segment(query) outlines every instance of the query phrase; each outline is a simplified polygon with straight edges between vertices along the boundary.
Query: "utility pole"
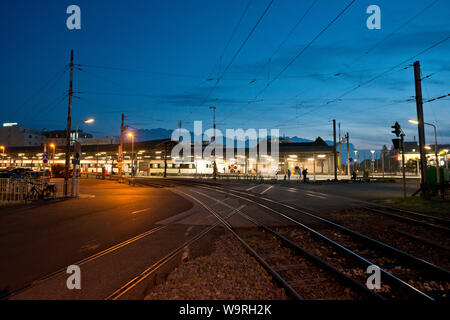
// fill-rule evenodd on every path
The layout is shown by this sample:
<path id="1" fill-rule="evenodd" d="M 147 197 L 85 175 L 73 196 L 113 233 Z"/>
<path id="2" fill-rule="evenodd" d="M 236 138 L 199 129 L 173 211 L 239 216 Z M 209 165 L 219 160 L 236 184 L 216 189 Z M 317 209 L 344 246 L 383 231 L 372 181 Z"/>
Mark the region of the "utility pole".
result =
<path id="1" fill-rule="evenodd" d="M 213 179 L 216 180 L 217 171 L 216 164 L 216 128 L 215 117 L 215 113 L 216 107 L 212 106 L 211 105 L 210 109 L 213 110 L 213 121 L 214 139 L 214 147 L 213 152 L 214 157 L 213 168 Z"/>
<path id="2" fill-rule="evenodd" d="M 334 142 L 333 146 L 334 158 L 334 180 L 337 181 L 337 153 L 336 146 L 337 148 L 336 137 L 336 121 L 337 120 L 333 119 L 333 136 Z"/>
<path id="3" fill-rule="evenodd" d="M 164 145 L 164 177 L 167 177 L 167 154 L 168 150 L 167 146 L 167 142 L 165 142 Z"/>
<path id="4" fill-rule="evenodd" d="M 416 106 L 417 110 L 418 132 L 420 155 L 421 182 L 421 195 L 423 198 L 427 197 L 427 176 L 426 159 L 425 144 L 426 146 L 424 128 L 423 105 L 421 84 L 421 80 L 420 63 L 421 62 L 417 61 L 413 63 L 414 69 L 415 86 Z"/>
<path id="5" fill-rule="evenodd" d="M 407 199 L 406 198 L 406 178 L 405 169 L 406 171 L 405 164 L 405 157 L 404 152 L 405 154 L 404 145 L 404 138 L 405 134 L 402 132 L 400 136 L 401 149 L 402 155 L 402 173 L 403 191 L 403 200 Z"/>
<path id="6" fill-rule="evenodd" d="M 74 53 L 71 49 L 70 68 L 70 81 L 69 86 L 68 113 L 67 120 L 66 143 L 65 165 L 64 176 L 64 196 L 68 196 L 68 184 L 69 176 L 70 156 L 70 152 L 71 146 L 70 148 L 71 126 L 71 112 L 72 104 L 73 86 L 72 88 L 73 80 L 73 65 Z M 73 176 L 75 173 L 73 171 Z"/>
<path id="7" fill-rule="evenodd" d="M 337 163 L 338 163 L 339 173 L 341 173 L 341 166 L 342 168 L 341 163 L 341 133 L 340 129 L 341 125 L 339 121 L 338 126 L 338 141 L 339 145 L 338 154 L 339 155 Z"/>
<path id="8" fill-rule="evenodd" d="M 384 179 L 385 173 L 385 162 L 384 164 L 385 160 L 384 158 L 385 156 L 385 151 L 383 147 L 382 152 L 382 156 L 381 154 L 382 160 L 381 158 L 382 162 L 382 176 Z"/>
<path id="9" fill-rule="evenodd" d="M 348 179 L 350 180 L 351 175 L 350 170 L 350 160 L 349 160 L 350 158 L 349 153 L 350 155 L 349 144 L 349 134 L 347 131 L 346 135 L 347 151 L 347 171 Z"/>
<path id="10" fill-rule="evenodd" d="M 124 121 L 124 114 L 122 113 L 121 123 L 121 127 L 120 142 L 118 156 L 119 161 L 117 162 L 121 163 L 119 165 L 119 176 L 122 177 L 122 175 L 123 169 L 122 171 L 123 165 L 123 134 L 125 130 Z"/>

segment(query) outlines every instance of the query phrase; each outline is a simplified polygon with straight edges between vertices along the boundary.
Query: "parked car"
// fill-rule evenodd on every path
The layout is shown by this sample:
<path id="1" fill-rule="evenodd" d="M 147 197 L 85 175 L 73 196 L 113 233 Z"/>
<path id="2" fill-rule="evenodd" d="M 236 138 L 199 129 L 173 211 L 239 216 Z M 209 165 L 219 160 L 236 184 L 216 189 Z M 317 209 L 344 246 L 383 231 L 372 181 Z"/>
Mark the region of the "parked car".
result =
<path id="1" fill-rule="evenodd" d="M 50 178 L 51 175 L 49 170 L 44 170 L 46 171 L 33 171 L 26 173 L 26 177 L 27 176 L 33 179 L 39 179 Z"/>
<path id="2" fill-rule="evenodd" d="M 16 174 L 23 177 L 24 176 L 29 174 L 33 172 L 33 170 L 25 168 L 13 168 L 15 169 L 10 169 L 8 172 Z"/>
<path id="3" fill-rule="evenodd" d="M 55 173 L 54 177 L 64 178 L 65 172 L 64 168 L 63 170 L 60 170 Z M 69 178 L 72 178 L 73 174 L 73 169 L 71 168 L 69 168 Z"/>
<path id="4" fill-rule="evenodd" d="M 4 178 L 8 179 L 12 178 L 17 179 L 21 179 L 22 177 L 22 176 L 14 172 L 4 171 L 2 172 L 0 172 L 0 178 Z"/>

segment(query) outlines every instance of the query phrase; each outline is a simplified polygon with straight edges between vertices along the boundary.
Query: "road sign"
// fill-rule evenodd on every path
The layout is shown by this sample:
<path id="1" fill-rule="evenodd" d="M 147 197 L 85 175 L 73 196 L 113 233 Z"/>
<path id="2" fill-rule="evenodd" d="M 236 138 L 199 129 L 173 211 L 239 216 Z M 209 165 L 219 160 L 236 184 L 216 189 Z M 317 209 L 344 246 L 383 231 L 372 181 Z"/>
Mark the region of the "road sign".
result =
<path id="1" fill-rule="evenodd" d="M 43 163 L 46 164 L 48 163 L 48 159 L 43 159 Z"/>
<path id="2" fill-rule="evenodd" d="M 123 161 L 123 154 L 119 154 L 118 156 L 118 160 L 119 162 Z"/>
<path id="3" fill-rule="evenodd" d="M 44 159 L 48 159 L 48 152 L 44 152 L 42 155 L 43 160 Z"/>

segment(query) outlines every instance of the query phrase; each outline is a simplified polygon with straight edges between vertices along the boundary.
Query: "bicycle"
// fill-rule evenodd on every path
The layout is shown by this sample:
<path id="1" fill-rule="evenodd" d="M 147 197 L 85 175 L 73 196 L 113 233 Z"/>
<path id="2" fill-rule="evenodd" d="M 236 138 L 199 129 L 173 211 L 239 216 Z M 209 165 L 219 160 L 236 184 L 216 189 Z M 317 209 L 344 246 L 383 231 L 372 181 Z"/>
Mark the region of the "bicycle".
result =
<path id="1" fill-rule="evenodd" d="M 32 186 L 32 187 L 28 192 L 25 197 L 25 201 L 42 200 L 47 199 L 54 198 L 55 194 L 56 194 L 56 186 L 53 184 L 45 183 L 44 188 L 40 188 L 39 189 L 40 185 L 30 181 L 29 182 Z"/>

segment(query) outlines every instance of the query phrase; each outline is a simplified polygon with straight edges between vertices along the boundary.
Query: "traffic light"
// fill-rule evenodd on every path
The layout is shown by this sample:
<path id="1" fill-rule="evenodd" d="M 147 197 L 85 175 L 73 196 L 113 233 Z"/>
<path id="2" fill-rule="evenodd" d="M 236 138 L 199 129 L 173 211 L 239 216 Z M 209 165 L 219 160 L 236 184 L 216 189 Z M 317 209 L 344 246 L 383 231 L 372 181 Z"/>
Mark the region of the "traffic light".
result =
<path id="1" fill-rule="evenodd" d="M 396 149 L 401 149 L 401 139 L 392 139 L 393 145 L 395 150 Z"/>
<path id="2" fill-rule="evenodd" d="M 399 137 L 401 133 L 401 129 L 399 123 L 397 122 L 394 124 L 395 125 L 390 127 L 394 129 L 392 132 L 393 133 L 398 137 Z"/>

